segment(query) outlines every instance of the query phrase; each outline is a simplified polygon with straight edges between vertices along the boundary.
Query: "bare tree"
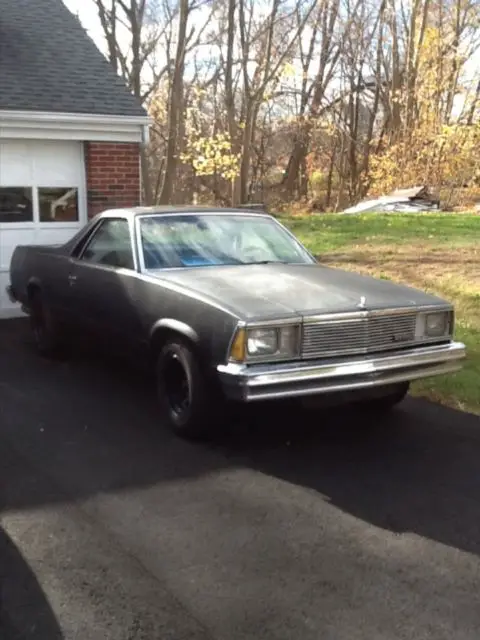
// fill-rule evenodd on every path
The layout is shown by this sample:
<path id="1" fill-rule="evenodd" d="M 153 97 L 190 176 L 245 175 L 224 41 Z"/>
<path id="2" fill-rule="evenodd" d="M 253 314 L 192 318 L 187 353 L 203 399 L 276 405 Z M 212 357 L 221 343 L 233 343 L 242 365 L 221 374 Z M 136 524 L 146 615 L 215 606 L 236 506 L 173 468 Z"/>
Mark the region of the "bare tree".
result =
<path id="1" fill-rule="evenodd" d="M 161 11 L 159 5 L 143 0 L 93 0 L 96 6 L 107 46 L 109 60 L 115 71 L 121 75 L 132 92 L 143 104 L 154 94 L 159 83 L 168 70 L 168 62 L 162 60 L 160 64 L 154 64 L 157 49 L 171 22 L 172 17 Z M 141 153 L 142 179 L 145 201 L 150 204 L 153 200 L 153 196 L 149 164 L 146 150 L 142 148 Z"/>
<path id="2" fill-rule="evenodd" d="M 343 39 L 339 35 L 337 29 L 339 23 L 340 5 L 340 0 L 324 0 L 319 3 L 312 25 L 310 41 L 306 52 L 300 43 L 300 55 L 302 70 L 301 104 L 300 108 L 298 128 L 293 147 L 284 176 L 283 185 L 288 194 L 292 197 L 296 188 L 299 195 L 305 196 L 307 191 L 307 182 L 305 178 L 305 160 L 309 150 L 312 132 L 314 125 L 320 114 L 328 88 L 334 76 L 343 45 Z M 318 67 L 312 81 L 308 81 L 312 63 L 318 55 Z M 348 20 L 345 26 L 345 33 L 347 32 Z"/>
<path id="3" fill-rule="evenodd" d="M 132 92 L 136 96 L 143 102 L 149 99 L 168 69 L 165 59 L 158 62 L 154 55 L 172 21 L 174 16 L 165 11 L 165 7 L 151 0 L 91 0 L 95 3 L 107 46 L 109 60 L 116 72 L 121 75 Z"/>
<path id="4" fill-rule="evenodd" d="M 176 53 L 171 83 L 168 112 L 168 135 L 163 182 L 159 202 L 163 204 L 170 203 L 175 183 L 177 164 L 177 142 L 180 136 L 183 106 L 184 73 L 187 42 L 187 23 L 191 7 L 188 0 L 180 0 L 180 7 L 178 25 Z"/>
<path id="5" fill-rule="evenodd" d="M 94 0 L 104 32 L 109 60 L 136 96 L 146 105 L 154 119 L 148 153 L 142 152 L 145 200 L 162 203 L 187 201 L 197 197 L 241 204 L 259 195 L 287 200 L 312 194 L 314 173 L 316 194 L 323 188 L 322 201 L 328 206 L 358 199 L 379 182 L 375 172 L 382 155 L 416 139 L 426 120 L 435 121 L 436 130 L 428 133 L 425 144 L 447 124 L 476 124 L 480 105 L 480 72 L 474 56 L 480 44 L 480 0 L 266 0 L 260 3 L 256 0 Z M 233 169 L 226 173 L 213 162 L 212 169 L 202 173 L 198 161 L 207 157 L 218 142 L 228 145 Z M 407 153 L 398 162 L 408 162 Z"/>

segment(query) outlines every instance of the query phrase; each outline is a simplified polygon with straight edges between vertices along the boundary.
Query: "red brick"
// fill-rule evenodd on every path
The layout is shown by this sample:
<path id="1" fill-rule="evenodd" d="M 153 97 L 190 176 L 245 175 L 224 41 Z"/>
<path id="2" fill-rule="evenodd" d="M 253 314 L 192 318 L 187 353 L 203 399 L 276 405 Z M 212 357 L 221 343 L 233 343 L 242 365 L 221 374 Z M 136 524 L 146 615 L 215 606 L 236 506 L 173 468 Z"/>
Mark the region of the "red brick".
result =
<path id="1" fill-rule="evenodd" d="M 139 145 L 135 143 L 119 143 L 85 142 L 85 149 L 88 199 L 88 213 L 90 218 L 105 209 L 118 206 L 137 206 L 140 202 L 140 182 Z"/>

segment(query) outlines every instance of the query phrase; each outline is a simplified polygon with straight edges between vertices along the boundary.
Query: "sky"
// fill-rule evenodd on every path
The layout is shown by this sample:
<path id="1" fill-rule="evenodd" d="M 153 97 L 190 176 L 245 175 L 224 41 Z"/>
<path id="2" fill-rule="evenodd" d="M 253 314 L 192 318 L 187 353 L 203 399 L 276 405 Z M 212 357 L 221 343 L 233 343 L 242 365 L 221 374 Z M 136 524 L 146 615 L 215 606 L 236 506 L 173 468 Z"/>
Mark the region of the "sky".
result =
<path id="1" fill-rule="evenodd" d="M 98 17 L 96 6 L 93 0 L 63 0 L 64 4 L 68 7 L 71 12 L 78 16 L 82 24 L 99 48 L 105 51 L 105 45 L 101 27 Z"/>
<path id="2" fill-rule="evenodd" d="M 108 54 L 106 43 L 102 28 L 100 22 L 96 5 L 94 0 L 62 0 L 68 9 L 79 18 L 82 24 L 99 49 L 106 55 Z M 205 10 L 201 9 L 197 11 L 195 18 L 195 27 L 200 30 L 209 17 L 210 13 L 206 7 Z M 129 39 L 124 29 L 122 34 L 122 29 L 117 29 L 117 37 L 123 50 L 127 50 L 129 46 Z M 122 44 L 122 36 L 126 41 Z M 162 61 L 159 57 L 157 61 Z"/>
<path id="3" fill-rule="evenodd" d="M 83 26 L 94 41 L 99 49 L 106 54 L 106 44 L 103 35 L 94 0 L 62 0 L 72 13 L 78 16 Z M 478 72 L 478 68 L 480 60 L 480 50 L 468 63 L 468 75 L 476 76 Z M 454 112 L 460 112 L 463 101 L 463 97 L 457 96 Z"/>

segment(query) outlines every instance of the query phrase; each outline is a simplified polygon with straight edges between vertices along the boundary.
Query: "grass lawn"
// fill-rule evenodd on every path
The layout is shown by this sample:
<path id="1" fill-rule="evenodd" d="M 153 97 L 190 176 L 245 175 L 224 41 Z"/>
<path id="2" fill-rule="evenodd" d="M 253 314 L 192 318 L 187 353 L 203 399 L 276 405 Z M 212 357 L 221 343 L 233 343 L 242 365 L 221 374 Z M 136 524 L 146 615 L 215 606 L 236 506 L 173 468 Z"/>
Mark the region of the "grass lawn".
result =
<path id="1" fill-rule="evenodd" d="M 467 344 L 468 354 L 464 369 L 456 374 L 428 379 L 415 383 L 411 392 L 415 395 L 421 395 L 450 406 L 480 414 L 480 216 L 471 214 L 444 214 L 376 214 L 344 215 L 334 214 L 286 217 L 280 218 L 324 264 L 356 271 L 407 284 L 441 296 L 454 303 L 456 311 L 456 338 Z"/>

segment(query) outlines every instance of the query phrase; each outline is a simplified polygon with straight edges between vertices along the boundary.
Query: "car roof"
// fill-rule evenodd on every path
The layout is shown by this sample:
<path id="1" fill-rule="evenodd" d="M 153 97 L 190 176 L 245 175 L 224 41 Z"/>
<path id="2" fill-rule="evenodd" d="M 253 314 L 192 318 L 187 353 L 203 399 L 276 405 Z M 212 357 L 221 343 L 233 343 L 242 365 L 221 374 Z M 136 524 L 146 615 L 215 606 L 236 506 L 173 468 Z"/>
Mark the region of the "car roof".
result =
<path id="1" fill-rule="evenodd" d="M 232 214 L 269 215 L 265 209 L 255 208 L 247 205 L 236 207 L 221 207 L 198 205 L 177 206 L 169 205 L 161 205 L 157 206 L 144 206 L 116 209 L 108 209 L 98 215 L 102 217 L 128 216 L 134 217 L 142 215 L 148 215 L 187 214 L 216 213 Z"/>

